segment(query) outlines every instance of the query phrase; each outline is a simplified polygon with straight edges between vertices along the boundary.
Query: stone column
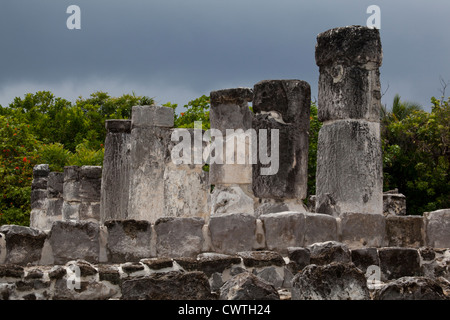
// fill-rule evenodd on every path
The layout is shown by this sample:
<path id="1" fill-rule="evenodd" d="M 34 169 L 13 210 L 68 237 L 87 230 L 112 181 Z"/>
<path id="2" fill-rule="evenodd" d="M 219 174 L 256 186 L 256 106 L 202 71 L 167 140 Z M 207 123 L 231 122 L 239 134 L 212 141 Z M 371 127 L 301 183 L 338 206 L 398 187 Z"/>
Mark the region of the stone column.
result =
<path id="1" fill-rule="evenodd" d="M 135 106 L 132 108 L 130 170 L 129 200 L 128 207 L 128 219 L 145 220 L 149 221 L 153 223 L 160 217 L 164 216 L 164 179 L 165 163 L 170 160 L 170 154 L 168 150 L 168 146 L 171 140 L 171 129 L 174 123 L 174 114 L 173 109 L 167 107 L 153 106 Z"/>
<path id="2" fill-rule="evenodd" d="M 308 136 L 310 123 L 310 110 L 311 98 L 310 87 L 307 82 L 299 80 L 264 80 L 254 86 L 253 110 L 255 114 L 253 121 L 253 127 L 258 134 L 258 162 L 253 165 L 253 173 L 252 188 L 255 196 L 270 201 L 263 204 L 264 209 L 260 208 L 261 213 L 265 213 L 290 210 L 301 211 L 306 211 L 302 201 L 307 195 L 308 150 L 309 146 Z M 263 158 L 265 151 L 260 148 L 265 146 L 272 158 L 270 164 L 264 164 Z M 262 140 L 262 131 L 267 131 L 267 141 Z M 272 167 L 272 172 L 263 173 L 264 168 Z M 270 141 L 273 137 L 276 141 Z M 276 149 L 271 150 L 272 146 Z"/>
<path id="3" fill-rule="evenodd" d="M 101 185 L 102 167 L 96 166 L 65 166 L 64 171 L 63 196 L 62 215 L 64 221 L 89 221 L 98 223 L 100 219 L 100 199 Z"/>
<path id="4" fill-rule="evenodd" d="M 105 143 L 105 152 L 103 164 L 101 193 L 100 210 L 100 222 L 103 223 L 108 220 L 120 220 L 127 219 L 128 215 L 129 186 L 130 170 L 131 138 L 131 120 L 106 120 L 105 125 L 107 132 Z"/>
<path id="5" fill-rule="evenodd" d="M 31 189 L 31 204 L 30 223 L 30 227 L 42 230 L 46 230 L 47 228 L 46 215 L 47 217 L 48 202 L 47 187 L 48 177 L 50 173 L 49 166 L 48 164 L 40 164 L 33 167 L 33 179 Z"/>
<path id="6" fill-rule="evenodd" d="M 210 92 L 211 106 L 210 110 L 211 138 L 211 159 L 209 175 L 209 182 L 214 188 L 211 198 L 211 214 L 242 213 L 253 214 L 254 201 L 251 189 L 252 177 L 252 165 L 247 153 L 251 147 L 252 114 L 247 103 L 253 100 L 253 91 L 247 87 L 214 91 Z"/>
<path id="7" fill-rule="evenodd" d="M 48 199 L 47 222 L 47 229 L 45 230 L 50 230 L 52 225 L 54 221 L 62 220 L 63 195 L 63 191 L 64 173 L 60 172 L 50 172 L 48 178 L 47 189 Z"/>
<path id="8" fill-rule="evenodd" d="M 320 69 L 318 96 L 318 116 L 323 125 L 319 133 L 316 182 L 316 212 L 337 215 L 344 213 L 383 214 L 382 185 L 382 158 L 380 132 L 380 90 L 379 71 L 382 61 L 382 51 L 379 30 L 358 26 L 332 29 L 318 35 L 316 47 L 316 62 Z"/>

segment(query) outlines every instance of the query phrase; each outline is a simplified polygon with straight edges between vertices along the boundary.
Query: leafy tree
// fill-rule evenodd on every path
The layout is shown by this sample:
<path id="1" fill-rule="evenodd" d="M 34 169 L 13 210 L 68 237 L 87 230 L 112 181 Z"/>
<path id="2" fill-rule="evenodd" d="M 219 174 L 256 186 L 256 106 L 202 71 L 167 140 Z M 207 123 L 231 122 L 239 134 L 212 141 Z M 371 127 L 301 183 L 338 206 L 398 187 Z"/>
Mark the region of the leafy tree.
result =
<path id="1" fill-rule="evenodd" d="M 431 113 L 416 109 L 401 117 L 390 117 L 382 122 L 383 127 L 382 136 L 384 159 L 384 190 L 398 188 L 407 198 L 407 213 L 419 215 L 426 211 L 430 211 L 450 207 L 450 127 L 450 113 L 449 100 L 444 102 L 433 97 L 431 101 L 432 109 Z"/>
<path id="2" fill-rule="evenodd" d="M 0 225 L 5 224 L 12 224 L 29 225 L 30 202 L 32 175 L 32 170 L 35 165 L 41 162 L 38 153 L 41 144 L 30 131 L 32 131 L 30 125 L 21 122 L 14 118 L 10 117 L 0 116 L 0 216 Z"/>
<path id="3" fill-rule="evenodd" d="M 174 126 L 177 128 L 194 128 L 194 121 L 202 121 L 202 129 L 206 130 L 210 128 L 209 112 L 210 106 L 210 100 L 209 96 L 204 95 L 200 97 L 189 102 L 183 107 L 187 110 L 179 114 L 175 113 L 174 122 Z M 178 105 L 168 102 L 162 106 L 164 106 L 173 108 L 175 110 Z"/>

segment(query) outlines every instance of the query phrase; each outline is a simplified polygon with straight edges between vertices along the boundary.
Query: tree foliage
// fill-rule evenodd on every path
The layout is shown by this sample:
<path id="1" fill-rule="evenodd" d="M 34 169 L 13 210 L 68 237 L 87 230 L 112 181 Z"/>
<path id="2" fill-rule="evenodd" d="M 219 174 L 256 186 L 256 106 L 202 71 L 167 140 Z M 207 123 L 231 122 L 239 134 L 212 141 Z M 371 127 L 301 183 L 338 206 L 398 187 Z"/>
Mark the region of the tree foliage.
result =
<path id="1" fill-rule="evenodd" d="M 450 98 L 446 101 L 433 98 L 431 100 L 432 107 L 429 113 L 415 107 L 400 116 L 394 112 L 386 114 L 382 121 L 382 137 L 384 160 L 384 186 L 385 190 L 396 188 L 407 197 L 407 214 L 419 215 L 424 212 L 450 207 L 450 111 Z"/>

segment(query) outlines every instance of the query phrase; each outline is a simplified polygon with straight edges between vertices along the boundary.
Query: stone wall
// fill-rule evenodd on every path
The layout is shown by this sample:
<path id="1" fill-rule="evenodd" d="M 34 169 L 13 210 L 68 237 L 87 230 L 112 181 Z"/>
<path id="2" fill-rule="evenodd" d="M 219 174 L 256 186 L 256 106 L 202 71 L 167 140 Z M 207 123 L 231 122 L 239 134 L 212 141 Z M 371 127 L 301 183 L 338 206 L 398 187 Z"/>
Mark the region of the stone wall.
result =
<path id="1" fill-rule="evenodd" d="M 319 133 L 317 165 L 317 195 L 309 197 L 306 207 L 307 168 L 310 98 L 310 85 L 302 80 L 264 80 L 249 88 L 232 88 L 211 92 L 211 130 L 173 128 L 174 118 L 173 109 L 159 106 L 133 106 L 131 120 L 107 120 L 104 166 L 65 167 L 63 173 L 51 172 L 46 164 L 37 165 L 33 171 L 30 227 L 7 225 L 0 227 L 0 299 L 218 299 L 375 299 L 400 298 L 398 291 L 411 298 L 431 298 L 445 299 L 449 289 L 450 241 L 450 209 L 428 212 L 421 216 L 406 216 L 406 198 L 395 190 L 383 194 L 380 132 L 379 128 L 381 43 L 378 30 L 355 26 L 328 30 L 317 37 L 316 60 L 320 70 L 318 112 L 323 125 Z M 206 159 L 220 160 L 211 164 L 209 173 L 203 170 Z"/>

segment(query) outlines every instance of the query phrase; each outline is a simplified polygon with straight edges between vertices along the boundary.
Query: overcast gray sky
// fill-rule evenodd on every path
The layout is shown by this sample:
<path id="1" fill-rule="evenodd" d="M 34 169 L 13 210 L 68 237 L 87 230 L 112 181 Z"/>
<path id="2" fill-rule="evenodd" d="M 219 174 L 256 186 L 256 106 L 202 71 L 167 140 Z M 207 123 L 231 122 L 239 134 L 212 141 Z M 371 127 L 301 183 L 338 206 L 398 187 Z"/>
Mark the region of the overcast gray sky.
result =
<path id="1" fill-rule="evenodd" d="M 365 13 L 369 5 L 378 5 L 381 10 L 381 35 L 384 58 L 381 73 L 382 92 L 389 87 L 381 102 L 390 106 L 394 95 L 398 92 L 403 99 L 421 103 L 429 111 L 431 96 L 440 96 L 439 76 L 450 82 L 450 0 L 413 1 L 399 0 L 394 1 L 336 0 L 305 1 L 293 0 L 126 0 L 2 0 L 0 6 L 0 104 L 6 106 L 17 96 L 40 90 L 50 90 L 56 95 L 74 102 L 78 96 L 88 97 L 94 91 L 103 90 L 114 96 L 133 92 L 152 97 L 160 104 L 170 101 L 181 106 L 189 101 L 213 90 L 235 87 L 252 87 L 258 81 L 268 79 L 301 79 L 310 83 L 313 97 L 317 97 L 318 68 L 314 61 L 316 35 L 331 28 L 349 25 L 365 25 L 370 14 Z M 81 8 L 81 30 L 69 30 L 65 24 L 70 15 L 66 11 L 71 4 Z"/>

